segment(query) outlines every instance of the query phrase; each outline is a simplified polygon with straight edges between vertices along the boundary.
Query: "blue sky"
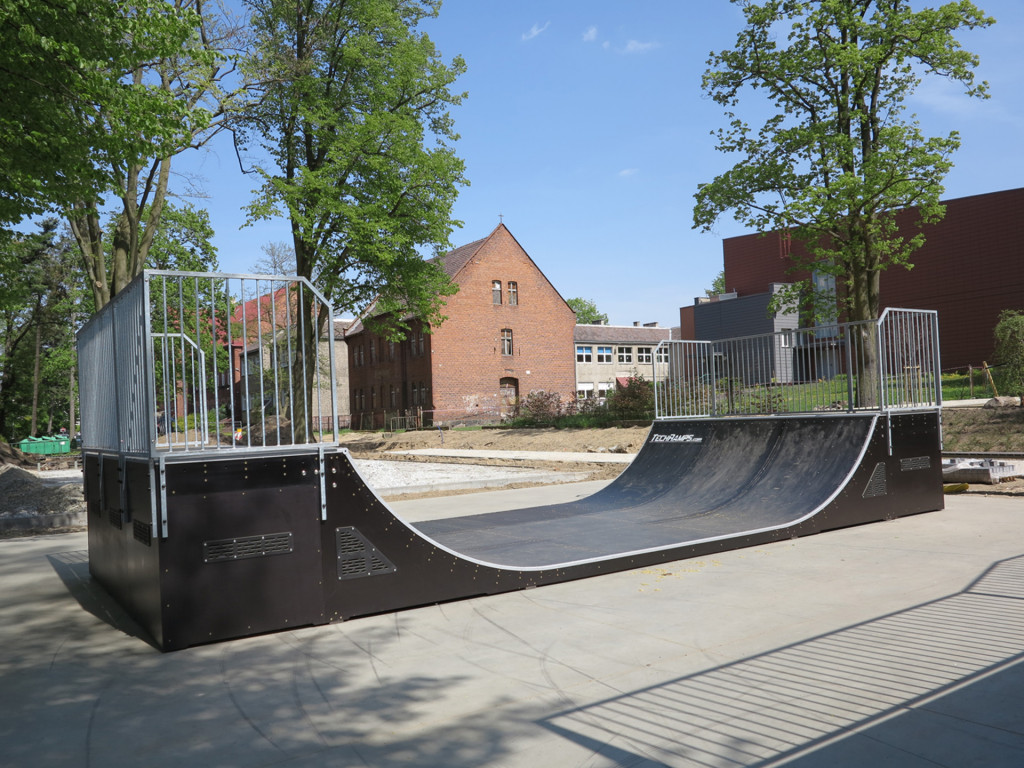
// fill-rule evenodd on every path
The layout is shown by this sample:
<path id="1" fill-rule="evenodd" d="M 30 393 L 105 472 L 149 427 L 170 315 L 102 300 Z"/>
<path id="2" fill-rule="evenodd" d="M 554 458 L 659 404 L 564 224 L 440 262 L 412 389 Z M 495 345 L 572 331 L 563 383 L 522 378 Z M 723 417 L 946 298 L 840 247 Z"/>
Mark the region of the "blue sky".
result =
<path id="1" fill-rule="evenodd" d="M 722 238 L 747 233 L 731 219 L 722 219 L 713 234 L 692 230 L 692 197 L 698 185 L 730 167 L 734 161 L 715 151 L 711 131 L 723 123 L 722 109 L 701 94 L 700 81 L 709 51 L 731 48 L 743 17 L 729 1 L 616 0 L 445 0 L 440 16 L 423 26 L 447 60 L 462 54 L 469 70 L 459 84 L 470 96 L 453 112 L 460 139 L 456 146 L 472 186 L 463 188 L 453 214 L 465 224 L 451 236 L 454 247 L 486 236 L 504 216 L 504 222 L 564 298 L 591 298 L 615 325 L 657 321 L 664 326 L 678 325 L 678 309 L 703 293 L 722 268 Z M 995 26 L 963 35 L 964 47 L 981 55 L 980 78 L 990 81 L 991 100 L 968 99 L 943 82 L 925 82 L 910 102 L 928 136 L 958 130 L 963 141 L 946 184 L 946 199 L 1024 186 L 1024 3 L 1019 0 L 977 0 L 976 4 L 999 21 Z M 254 182 L 240 173 L 228 142 L 178 163 L 204 177 L 209 199 L 194 201 L 211 212 L 222 271 L 247 271 L 261 256 L 261 243 L 291 240 L 284 220 L 240 228 Z M 740 104 L 740 114 L 754 117 L 758 103 Z"/>

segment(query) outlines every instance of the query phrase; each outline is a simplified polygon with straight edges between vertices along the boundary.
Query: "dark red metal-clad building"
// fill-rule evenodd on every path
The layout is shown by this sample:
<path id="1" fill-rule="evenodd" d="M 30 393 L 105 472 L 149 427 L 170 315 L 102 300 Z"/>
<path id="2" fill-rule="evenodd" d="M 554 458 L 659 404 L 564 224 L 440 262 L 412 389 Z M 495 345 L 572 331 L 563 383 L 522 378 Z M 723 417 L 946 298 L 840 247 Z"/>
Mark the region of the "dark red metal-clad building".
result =
<path id="1" fill-rule="evenodd" d="M 948 200 L 943 221 L 925 227 L 926 244 L 912 255 L 913 269 L 891 268 L 881 276 L 881 306 L 938 310 L 942 365 L 947 370 L 993 360 L 993 330 L 1002 309 L 1024 309 L 1024 188 Z M 769 293 L 772 283 L 784 283 L 808 277 L 806 272 L 791 272 L 790 252 L 800 248 L 800 243 L 790 242 L 784 233 L 742 235 L 724 240 L 723 249 L 726 290 L 740 297 Z M 701 338 L 700 306 L 681 308 L 680 312 L 694 329 L 694 338 Z M 909 210 L 900 214 L 900 222 L 910 236 L 916 232 L 916 211 Z"/>

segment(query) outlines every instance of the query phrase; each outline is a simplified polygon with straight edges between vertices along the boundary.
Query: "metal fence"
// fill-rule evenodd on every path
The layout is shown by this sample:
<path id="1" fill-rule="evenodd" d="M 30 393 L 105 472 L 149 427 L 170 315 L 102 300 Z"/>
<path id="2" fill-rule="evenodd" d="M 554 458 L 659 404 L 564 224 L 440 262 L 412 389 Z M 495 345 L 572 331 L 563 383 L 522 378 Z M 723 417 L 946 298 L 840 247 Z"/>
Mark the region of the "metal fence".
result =
<path id="1" fill-rule="evenodd" d="M 121 292 L 78 333 L 83 448 L 146 456 L 289 448 L 337 442 L 339 424 L 333 313 L 330 304 L 305 279 L 294 277 L 146 271 Z"/>
<path id="2" fill-rule="evenodd" d="M 887 309 L 878 321 L 835 324 L 718 341 L 663 341 L 658 348 L 668 359 L 668 366 L 655 377 L 656 418 L 675 418 L 866 410 L 883 411 L 935 408 L 941 406 L 941 391 L 937 315 L 934 311 Z"/>

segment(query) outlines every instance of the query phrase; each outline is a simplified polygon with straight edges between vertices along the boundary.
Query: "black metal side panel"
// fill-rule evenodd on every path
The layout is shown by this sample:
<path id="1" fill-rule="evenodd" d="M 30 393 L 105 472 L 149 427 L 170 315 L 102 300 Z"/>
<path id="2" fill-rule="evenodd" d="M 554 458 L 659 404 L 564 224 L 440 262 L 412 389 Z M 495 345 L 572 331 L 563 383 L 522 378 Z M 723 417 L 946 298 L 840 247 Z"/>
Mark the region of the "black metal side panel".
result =
<path id="1" fill-rule="evenodd" d="M 209 460 L 166 465 L 168 538 L 159 541 L 162 570 L 162 634 L 157 643 L 166 650 L 281 629 L 325 622 L 321 582 L 321 541 L 319 457 L 310 454 L 272 458 Z"/>
<path id="2" fill-rule="evenodd" d="M 484 594 L 495 593 L 629 569 L 942 508 L 937 414 L 925 413 L 886 418 L 860 414 L 838 416 L 740 419 L 656 423 L 639 455 L 619 479 L 594 496 L 572 503 L 411 525 L 399 521 L 363 482 L 342 453 L 328 457 L 328 512 L 323 561 L 326 606 L 332 620 Z M 339 578 L 337 562 L 344 554 L 333 541 L 337 529 L 354 529 L 386 568 L 370 569 L 360 578 Z"/>
<path id="3" fill-rule="evenodd" d="M 890 419 L 880 417 L 865 456 L 851 479 L 828 507 L 819 514 L 796 528 L 799 535 L 944 509 L 939 413 L 934 411 L 893 415 Z"/>
<path id="4" fill-rule="evenodd" d="M 142 460 L 124 460 L 123 482 L 117 456 L 88 453 L 84 457 L 84 481 L 87 510 L 89 565 L 91 575 L 129 614 L 155 638 L 160 637 L 159 553 L 150 541 L 143 540 L 140 534 L 152 518 L 149 462 Z"/>

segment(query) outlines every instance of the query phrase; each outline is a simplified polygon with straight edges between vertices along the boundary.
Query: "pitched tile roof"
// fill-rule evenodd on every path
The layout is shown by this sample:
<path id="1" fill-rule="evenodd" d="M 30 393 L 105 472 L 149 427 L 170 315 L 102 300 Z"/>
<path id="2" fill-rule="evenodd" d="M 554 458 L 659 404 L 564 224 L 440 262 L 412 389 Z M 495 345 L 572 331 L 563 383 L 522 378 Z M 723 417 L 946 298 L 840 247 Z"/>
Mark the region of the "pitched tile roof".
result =
<path id="1" fill-rule="evenodd" d="M 454 278 L 457 273 L 468 263 L 483 244 L 490 238 L 490 234 L 489 236 L 456 248 L 432 260 L 438 262 L 449 278 Z"/>
<path id="2" fill-rule="evenodd" d="M 574 341 L 582 343 L 639 344 L 655 344 L 662 340 L 676 339 L 680 338 L 678 330 L 664 327 L 621 326 L 576 324 L 574 331 Z"/>

